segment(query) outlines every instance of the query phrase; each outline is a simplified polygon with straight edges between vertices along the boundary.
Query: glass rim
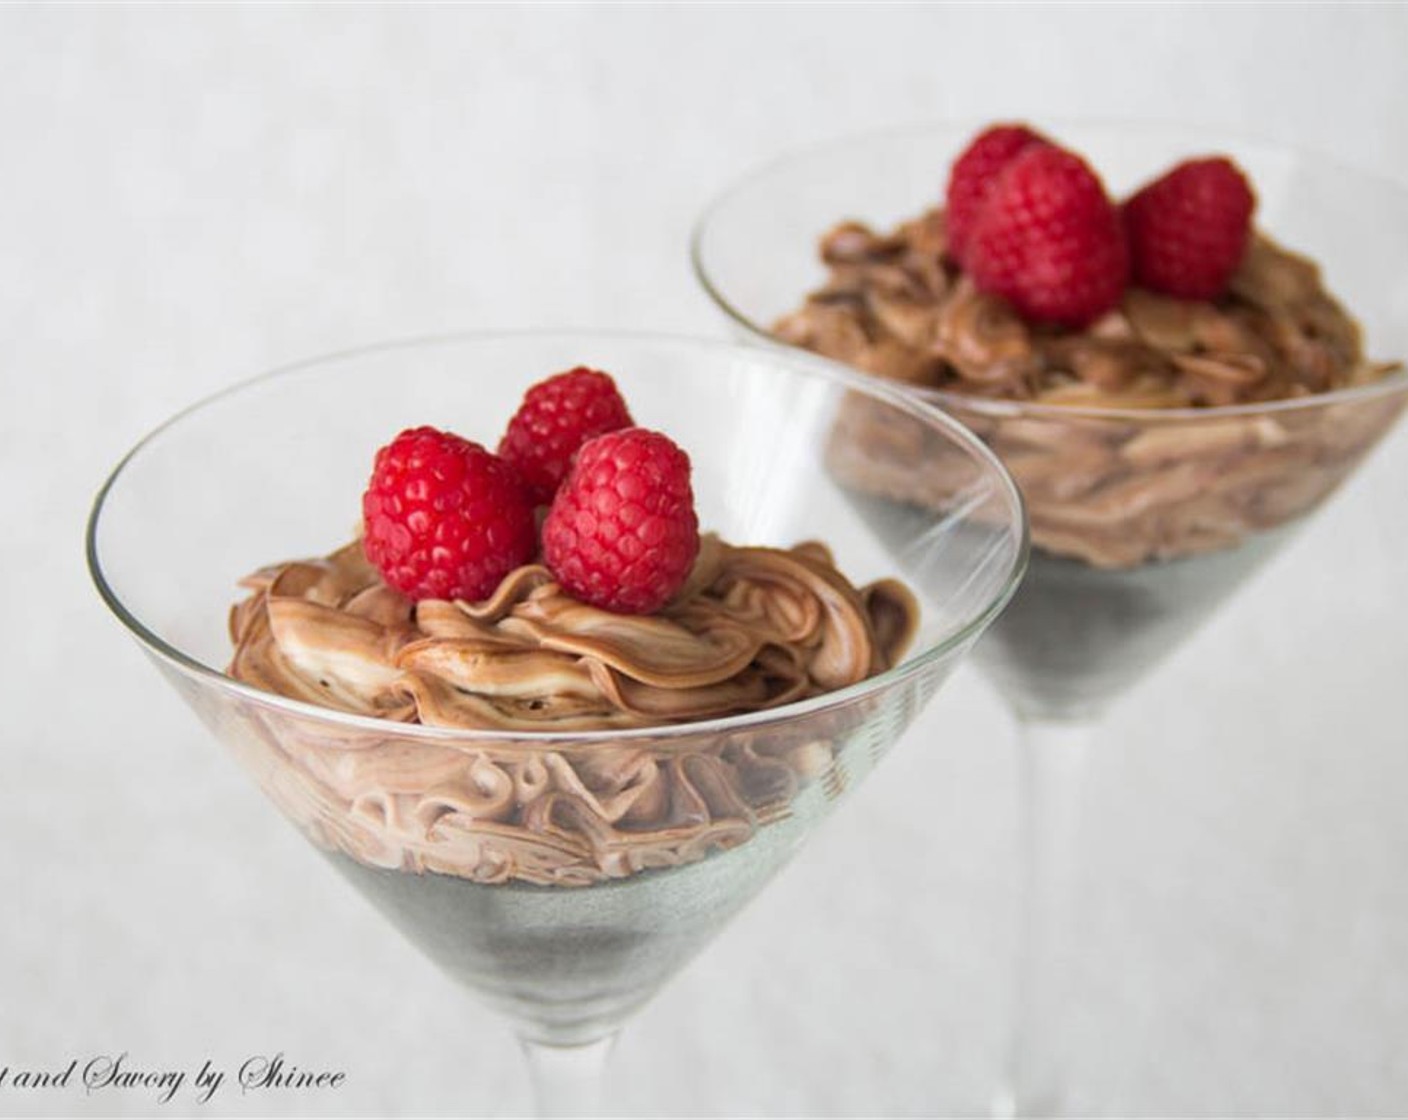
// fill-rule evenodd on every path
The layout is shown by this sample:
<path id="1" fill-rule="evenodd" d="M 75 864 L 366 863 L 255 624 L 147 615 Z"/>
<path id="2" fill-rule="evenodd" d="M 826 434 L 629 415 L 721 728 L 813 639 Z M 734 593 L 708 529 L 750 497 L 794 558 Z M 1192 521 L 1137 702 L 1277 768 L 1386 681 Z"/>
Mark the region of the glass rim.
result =
<path id="1" fill-rule="evenodd" d="M 85 528 L 85 555 L 89 573 L 103 602 L 144 649 L 198 682 L 300 718 L 324 721 L 346 729 L 452 745 L 473 743 L 588 745 L 611 742 L 687 738 L 700 735 L 718 735 L 772 723 L 789 723 L 881 692 L 916 675 L 981 633 L 1006 606 L 1026 572 L 1030 549 L 1030 531 L 1021 490 L 996 455 L 972 432 L 940 409 L 834 361 L 775 343 L 767 347 L 679 334 L 566 328 L 452 332 L 396 338 L 327 353 L 281 365 L 225 386 L 180 409 L 137 440 L 111 470 L 95 496 Z M 546 731 L 456 728 L 395 721 L 329 708 L 273 693 L 239 681 L 166 640 L 135 615 L 109 581 L 99 554 L 98 533 L 107 499 L 129 464 L 159 437 L 195 413 L 281 377 L 305 373 L 325 365 L 374 354 L 441 345 L 523 341 L 554 338 L 652 344 L 770 358 L 838 386 L 884 402 L 938 429 L 982 464 L 999 485 L 1015 513 L 1016 541 L 1012 559 L 997 591 L 957 627 L 889 669 L 850 686 L 777 707 L 706 720 L 617 729 Z"/>
<path id="2" fill-rule="evenodd" d="M 1377 398 L 1408 390 L 1408 369 L 1401 362 L 1376 382 L 1299 397 L 1231 405 L 1166 408 L 1108 407 L 988 398 L 932 387 L 903 385 L 902 391 L 934 404 L 998 419 L 1026 416 L 1045 419 L 1077 418 L 1140 423 L 1172 423 L 1265 415 Z M 869 142 L 908 139 L 942 131 L 985 127 L 993 121 L 957 117 L 845 133 L 789 149 L 753 166 L 713 196 L 693 224 L 690 237 L 690 262 L 694 277 L 711 301 L 751 337 L 800 353 L 814 353 L 781 341 L 725 296 L 705 267 L 703 242 L 717 212 L 756 183 L 797 162 Z M 1171 121 L 1144 122 L 1126 118 L 1049 118 L 1032 118 L 1036 128 L 1054 132 L 1064 127 L 1174 135 L 1201 131 L 1210 137 L 1210 151 L 1222 143 L 1249 145 L 1311 161 L 1319 167 L 1361 179 L 1402 194 L 1408 204 L 1408 185 L 1382 174 L 1345 163 L 1284 142 L 1224 128 Z M 884 380 L 875 374 L 861 374 L 873 380 Z"/>

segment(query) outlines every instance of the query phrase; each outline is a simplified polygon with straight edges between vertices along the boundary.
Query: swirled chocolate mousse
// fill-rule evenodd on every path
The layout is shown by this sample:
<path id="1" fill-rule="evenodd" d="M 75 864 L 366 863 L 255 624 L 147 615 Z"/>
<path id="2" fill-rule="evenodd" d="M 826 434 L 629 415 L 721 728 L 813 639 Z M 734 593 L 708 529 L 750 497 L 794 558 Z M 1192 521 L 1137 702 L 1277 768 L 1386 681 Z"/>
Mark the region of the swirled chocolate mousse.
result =
<path id="1" fill-rule="evenodd" d="M 1358 325 L 1326 289 L 1316 264 L 1279 246 L 1250 226 L 1254 197 L 1242 174 L 1227 159 L 1188 160 L 1116 209 L 1084 162 L 1021 126 L 999 126 L 982 134 L 956 163 L 945 207 L 937 207 L 885 234 L 845 221 L 821 239 L 829 281 L 774 327 L 779 338 L 893 380 L 950 394 L 944 401 L 991 442 L 1024 489 L 1037 547 L 1110 569 L 1229 547 L 1251 532 L 1286 522 L 1319 503 L 1394 419 L 1402 401 L 1390 399 L 1337 402 L 1322 409 L 1217 411 L 1224 407 L 1301 399 L 1377 381 L 1399 366 L 1366 358 Z M 965 410 L 958 397 L 1070 408 Z M 1148 419 L 1091 416 L 1086 410 L 1143 411 Z M 905 485 L 899 463 L 890 490 Z M 1191 421 L 1181 410 L 1207 411 Z"/>
<path id="2" fill-rule="evenodd" d="M 1185 300 L 1132 286 L 1117 306 L 1081 329 L 1054 328 L 1025 320 L 1008 300 L 983 290 L 948 257 L 943 209 L 936 209 L 885 234 L 851 221 L 833 228 L 822 240 L 821 257 L 831 270 L 828 282 L 774 328 L 780 338 L 896 381 L 980 397 L 1092 408 L 1140 409 L 1210 407 L 1292 398 L 1373 382 L 1394 366 L 1365 359 L 1358 325 L 1324 288 L 1317 265 L 1257 234 L 1222 300 Z"/>
<path id="3" fill-rule="evenodd" d="M 243 582 L 254 593 L 231 611 L 231 634 L 237 648 L 229 672 L 238 679 L 284 696 L 363 715 L 448 728 L 560 732 L 649 727 L 760 711 L 847 687 L 895 665 L 913 634 L 916 610 L 912 596 L 895 580 L 854 588 L 835 568 L 827 548 L 812 541 L 789 550 L 735 547 L 706 534 L 687 586 L 654 616 L 624 615 L 594 607 L 569 596 L 546 567 L 534 564 L 514 569 L 484 601 L 411 600 L 384 583 L 357 541 L 320 560 L 299 561 L 259 571 Z"/>
<path id="4" fill-rule="evenodd" d="M 742 841 L 831 765 L 835 745 L 813 729 L 804 740 L 766 731 L 714 736 L 573 740 L 573 733 L 659 728 L 771 709 L 850 686 L 897 664 L 914 633 L 919 609 L 913 596 L 895 580 L 854 588 L 817 542 L 784 549 L 733 546 L 696 529 L 686 456 L 664 436 L 632 426 L 589 437 L 542 482 L 552 496 L 537 554 L 533 496 L 517 480 L 526 474 L 475 444 L 433 429 L 410 429 L 381 451 L 364 503 L 365 537 L 327 556 L 263 568 L 244 581 L 251 594 L 231 611 L 232 677 L 281 696 L 386 722 L 384 731 L 338 730 L 306 720 L 270 737 L 260 771 L 275 774 L 272 793 L 314 839 L 371 866 L 443 873 L 478 882 L 581 885 L 689 862 Z M 433 739 L 397 732 L 405 723 L 480 732 L 472 738 Z M 571 371 L 567 388 L 602 393 L 595 371 Z M 558 732 L 555 739 L 524 739 L 523 732 Z"/>
<path id="5" fill-rule="evenodd" d="M 1222 156 L 1184 161 L 1117 206 L 1084 160 L 1022 125 L 998 125 L 981 133 L 955 162 L 944 202 L 887 232 L 843 221 L 820 240 L 828 281 L 773 327 L 779 339 L 926 392 L 991 444 L 1024 492 L 1034 548 L 1027 580 L 978 655 L 1000 652 L 1044 714 L 1071 715 L 1119 689 L 1186 632 L 1274 548 L 1277 533 L 1317 506 L 1352 470 L 1403 410 L 1404 393 L 1328 394 L 1378 383 L 1400 365 L 1367 358 L 1359 326 L 1327 289 L 1317 266 L 1253 228 L 1254 194 L 1242 171 Z M 902 501 L 935 508 L 950 493 L 950 456 L 921 434 L 881 420 L 860 400 L 838 423 L 831 451 L 834 468 L 857 484 Z"/>

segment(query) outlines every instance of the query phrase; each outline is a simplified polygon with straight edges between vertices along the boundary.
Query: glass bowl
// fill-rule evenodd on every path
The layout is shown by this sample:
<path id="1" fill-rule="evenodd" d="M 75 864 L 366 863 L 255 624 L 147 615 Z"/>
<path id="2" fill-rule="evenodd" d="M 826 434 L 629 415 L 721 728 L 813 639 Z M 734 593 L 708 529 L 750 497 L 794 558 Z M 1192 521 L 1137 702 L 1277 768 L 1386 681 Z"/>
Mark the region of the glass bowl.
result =
<path id="1" fill-rule="evenodd" d="M 872 768 L 1007 602 L 1022 575 L 1028 542 L 1017 488 L 986 447 L 951 419 L 903 394 L 820 359 L 774 350 L 647 335 L 539 333 L 454 336 L 388 344 L 301 363 L 244 383 L 186 410 L 140 441 L 98 493 L 87 536 L 89 566 L 102 597 L 169 681 L 287 817 L 432 960 L 508 1017 L 528 1050 L 543 1111 L 589 1108 L 582 1084 L 619 1026 L 781 868 L 815 823 Z M 785 547 L 821 539 L 857 588 L 897 576 L 918 599 L 918 626 L 907 656 L 880 674 L 807 700 L 694 722 L 599 730 L 465 730 L 394 721 L 265 692 L 226 675 L 232 652 L 225 624 L 244 576 L 274 562 L 325 555 L 354 536 L 373 452 L 402 428 L 430 423 L 492 446 L 529 384 L 582 363 L 613 373 L 638 424 L 667 431 L 691 456 L 700 527 L 736 544 Z M 852 482 L 867 466 L 849 447 L 841 460 L 832 453 L 836 428 L 859 410 L 901 438 L 935 439 L 949 447 L 955 465 L 943 515 L 891 502 Z M 327 602 L 330 566 L 316 562 L 298 569 L 299 595 Z M 332 649 L 319 687 L 331 688 L 349 671 Z M 814 657 L 846 656 L 824 641 Z"/>
<path id="2" fill-rule="evenodd" d="M 905 390 L 946 411 L 987 440 L 1018 480 L 1029 508 L 1033 548 L 1031 567 L 1019 595 L 977 653 L 986 670 L 1017 710 L 1033 718 L 1069 720 L 1097 716 L 1191 632 L 1349 476 L 1408 403 L 1408 373 L 1401 368 L 1368 385 L 1262 404 L 1188 408 L 1126 408 L 1077 403 L 1061 404 L 993 399 L 912 383 Z M 774 326 L 827 279 L 817 248 L 823 233 L 847 219 L 883 232 L 941 202 L 949 166 L 981 125 L 944 124 L 851 137 L 787 155 L 744 177 L 709 205 L 695 227 L 691 255 L 699 284 L 745 339 L 775 341 Z M 1271 144 L 1169 127 L 1059 123 L 1043 132 L 1084 155 L 1118 199 L 1186 156 L 1228 153 L 1247 171 L 1259 199 L 1255 222 L 1283 245 L 1320 263 L 1327 287 L 1361 324 L 1369 358 L 1400 360 L 1408 353 L 1408 264 L 1387 246 L 1408 245 L 1408 191 L 1396 184 Z M 892 454 L 891 492 L 904 488 L 919 502 L 937 467 L 906 448 Z"/>
<path id="3" fill-rule="evenodd" d="M 825 352 L 866 372 L 898 375 L 905 392 L 954 416 L 990 444 L 1017 479 L 1029 510 L 1033 551 L 1025 582 L 974 654 L 1020 720 L 1025 914 L 1017 971 L 1018 1008 L 1000 1111 L 1047 1112 L 1062 1107 L 1059 980 L 1068 964 L 1061 938 L 1075 853 L 1080 789 L 1096 721 L 1216 610 L 1296 533 L 1386 435 L 1408 402 L 1408 190 L 1398 184 L 1277 145 L 1190 128 L 1037 121 L 1037 130 L 1084 156 L 1118 200 L 1188 157 L 1228 154 L 1246 170 L 1258 198 L 1255 224 L 1281 245 L 1318 263 L 1326 287 L 1361 325 L 1367 358 L 1399 363 L 1397 370 L 1348 388 L 1280 401 L 1201 407 L 1132 407 L 1079 383 L 1059 403 L 985 398 L 946 389 L 934 375 L 933 344 L 942 329 L 955 331 L 980 369 L 1002 344 L 1001 322 L 975 310 L 978 300 L 936 326 L 923 299 L 948 280 L 936 253 L 907 255 L 890 276 L 893 291 L 866 290 L 862 309 L 882 329 L 835 334 Z M 693 230 L 692 259 L 698 282 L 743 338 L 777 345 L 777 325 L 829 278 L 818 249 L 823 235 L 844 221 L 863 223 L 880 236 L 942 204 L 950 166 L 986 121 L 898 129 L 845 138 L 780 157 L 727 188 L 706 208 Z M 922 506 L 946 490 L 948 451 L 924 441 L 896 442 L 858 426 L 853 430 L 879 491 Z M 1196 361 L 1197 336 L 1170 338 Z M 795 341 L 823 348 L 816 337 L 788 328 Z M 1158 305 L 1125 303 L 1127 320 Z M 1264 282 L 1250 256 L 1242 275 Z"/>

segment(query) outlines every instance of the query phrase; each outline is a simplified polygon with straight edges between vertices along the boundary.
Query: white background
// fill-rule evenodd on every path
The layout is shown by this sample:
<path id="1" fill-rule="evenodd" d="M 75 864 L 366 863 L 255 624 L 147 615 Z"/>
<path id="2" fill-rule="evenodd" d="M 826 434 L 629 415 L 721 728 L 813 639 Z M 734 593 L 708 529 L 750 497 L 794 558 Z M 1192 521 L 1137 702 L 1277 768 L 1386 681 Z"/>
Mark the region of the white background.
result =
<path id="1" fill-rule="evenodd" d="M 91 590 L 81 560 L 81 530 L 93 492 L 124 448 L 179 406 L 271 364 L 393 336 L 474 327 L 591 325 L 727 333 L 690 278 L 685 251 L 691 220 L 715 191 L 777 151 L 859 129 L 942 118 L 1117 116 L 1222 125 L 1286 141 L 1408 181 L 1408 9 L 1399 6 L 980 8 L 750 5 L 672 8 L 11 7 L 0 10 L 0 518 L 4 770 L 0 780 L 0 1067 L 43 1068 L 126 1050 L 139 1067 L 193 1068 L 281 1050 L 300 1067 L 348 1072 L 338 1092 L 157 1103 L 145 1092 L 31 1093 L 0 1088 L 0 1112 L 518 1114 L 527 1108 L 526 1079 L 506 1031 L 413 952 L 283 824 L 168 690 Z M 1107 721 L 1090 788 L 1070 1052 L 1074 1108 L 1087 1113 L 1393 1113 L 1408 1110 L 1408 680 L 1408 431 L 1399 431 L 1314 526 Z M 995 1078 L 1006 1009 L 1013 853 L 1013 729 L 995 696 L 972 671 L 960 673 L 879 773 L 826 826 L 790 870 L 630 1026 L 613 1058 L 611 1108 L 647 1114 L 912 1114 L 979 1111 Z"/>

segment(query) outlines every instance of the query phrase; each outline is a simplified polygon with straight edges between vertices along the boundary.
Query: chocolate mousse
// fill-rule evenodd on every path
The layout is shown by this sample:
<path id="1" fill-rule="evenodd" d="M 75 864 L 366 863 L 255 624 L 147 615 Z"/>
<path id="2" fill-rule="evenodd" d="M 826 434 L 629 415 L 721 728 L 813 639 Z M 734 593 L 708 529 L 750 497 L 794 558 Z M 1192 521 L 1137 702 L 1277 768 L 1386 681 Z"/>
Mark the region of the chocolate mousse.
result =
<path id="1" fill-rule="evenodd" d="M 847 687 L 896 664 L 915 631 L 918 605 L 903 586 L 887 579 L 856 590 L 836 569 L 826 548 L 812 542 L 787 550 L 733 547 L 707 534 L 685 587 L 655 616 L 624 615 L 592 607 L 566 595 L 547 569 L 533 564 L 516 569 L 483 601 L 411 600 L 385 584 L 357 541 L 325 558 L 262 569 L 244 582 L 253 593 L 230 612 L 235 652 L 229 671 L 238 680 L 294 699 L 388 721 L 481 731 L 565 733 L 655 727 L 765 710 Z M 723 737 L 709 750 L 623 742 L 598 746 L 488 738 L 410 743 L 389 728 L 386 737 L 283 736 L 274 744 L 287 808 L 324 842 L 376 866 L 437 870 L 482 882 L 522 881 L 577 885 L 685 862 L 749 838 L 759 818 L 786 806 L 800 783 L 824 773 L 833 759 L 831 742 Z"/>
<path id="2" fill-rule="evenodd" d="M 265 566 L 242 581 L 248 593 L 230 609 L 231 678 L 246 685 L 210 716 L 273 801 L 342 874 L 447 971 L 518 1021 L 522 1036 L 566 1046 L 602 1038 L 707 941 L 789 858 L 813 822 L 871 765 L 913 713 L 919 681 L 898 673 L 893 687 L 853 688 L 897 666 L 918 631 L 920 604 L 903 584 L 883 579 L 858 588 L 841 574 L 824 544 L 746 548 L 698 531 L 689 454 L 663 433 L 635 426 L 610 376 L 578 366 L 529 388 L 497 452 L 453 432 L 423 425 L 405 429 L 373 454 L 359 538 L 325 557 Z"/>
<path id="3" fill-rule="evenodd" d="M 774 327 L 778 338 L 886 378 L 945 393 L 941 403 L 991 443 L 1023 489 L 1036 547 L 1109 569 L 1229 547 L 1255 531 L 1281 524 L 1319 504 L 1393 421 L 1403 403 L 1392 398 L 1337 402 L 1320 409 L 1212 411 L 1223 406 L 1263 404 L 1373 383 L 1397 366 L 1365 359 L 1358 326 L 1324 288 L 1314 264 L 1258 236 L 1224 299 L 1217 302 L 1182 300 L 1131 286 L 1118 307 L 1079 331 L 1025 322 L 1002 298 L 984 293 L 945 256 L 943 211 L 934 210 L 886 236 L 846 222 L 822 239 L 822 259 L 832 268 L 828 282 Z M 908 453 L 888 458 L 895 477 L 884 478 L 884 458 L 869 468 L 891 491 L 923 487 Z M 1117 410 L 1144 415 L 1103 416 L 1087 410 Z M 1160 422 L 1158 410 L 1180 410 L 1176 419 Z M 1206 417 L 1188 418 L 1186 409 L 1208 409 Z"/>
<path id="4" fill-rule="evenodd" d="M 1347 476 L 1402 412 L 1406 395 L 1384 380 L 1400 366 L 1367 358 L 1359 326 L 1327 289 L 1315 263 L 1279 245 L 1250 224 L 1255 197 L 1239 169 L 1222 157 L 1184 162 L 1120 207 L 1092 196 L 1102 191 L 1089 168 L 1071 156 L 1090 189 L 1077 198 L 1057 179 L 1034 181 L 1053 143 L 1023 127 L 997 126 L 978 137 L 956 164 L 948 201 L 963 200 L 969 233 L 958 246 L 950 235 L 951 209 L 938 205 L 886 232 L 844 220 L 820 238 L 827 281 L 772 327 L 776 338 L 913 388 L 986 439 L 1024 492 L 1034 546 L 1026 580 L 976 654 L 1021 713 L 1047 718 L 1077 718 L 1095 713 L 1191 631 Z M 837 421 L 828 456 L 837 475 L 890 499 L 945 512 L 960 465 L 918 427 L 883 419 L 858 398 Z M 1129 257 L 1121 264 L 1118 245 L 1087 268 L 1076 250 L 1096 236 L 1120 238 L 1122 214 Z M 1149 287 L 1149 276 L 1207 286 L 1209 264 L 1226 267 L 1198 297 Z M 1219 191 L 1240 195 L 1236 205 L 1196 209 Z M 1211 190 L 1181 190 L 1196 178 L 1219 180 Z M 1059 308 L 1051 317 L 1033 312 L 1042 303 Z"/>

